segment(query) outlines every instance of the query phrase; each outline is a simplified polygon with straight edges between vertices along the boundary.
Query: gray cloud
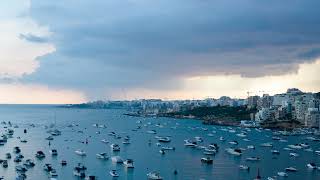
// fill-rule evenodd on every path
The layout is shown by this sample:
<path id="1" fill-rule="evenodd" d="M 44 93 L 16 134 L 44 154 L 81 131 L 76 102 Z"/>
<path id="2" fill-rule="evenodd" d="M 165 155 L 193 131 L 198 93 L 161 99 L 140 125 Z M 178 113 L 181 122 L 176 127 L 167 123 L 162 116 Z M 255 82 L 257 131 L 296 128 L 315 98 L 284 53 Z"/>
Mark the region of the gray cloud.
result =
<path id="1" fill-rule="evenodd" d="M 299 64 L 312 61 L 319 56 L 320 40 L 320 13 L 318 9 L 320 1 L 316 0 L 304 1 L 297 1 L 287 0 L 281 1 L 273 0 L 269 1 L 249 0 L 240 1 L 206 0 L 147 1 L 143 0 L 129 1 L 118 1 L 114 0 L 104 1 L 68 1 L 32 0 L 30 14 L 38 23 L 47 25 L 54 34 L 51 41 L 56 45 L 56 51 L 52 54 L 39 58 L 40 68 L 33 74 L 25 77 L 23 81 L 34 81 L 56 86 L 68 86 L 76 88 L 81 88 L 89 92 L 93 89 L 103 89 L 109 87 L 131 88 L 135 87 L 158 88 L 179 88 L 179 80 L 185 77 L 207 75 L 238 74 L 248 77 L 256 77 L 270 75 L 278 75 L 296 72 Z"/>
<path id="2" fill-rule="evenodd" d="M 22 39 L 24 39 L 31 42 L 40 43 L 44 43 L 48 42 L 48 39 L 46 37 L 42 37 L 31 34 L 20 34 L 19 38 Z"/>

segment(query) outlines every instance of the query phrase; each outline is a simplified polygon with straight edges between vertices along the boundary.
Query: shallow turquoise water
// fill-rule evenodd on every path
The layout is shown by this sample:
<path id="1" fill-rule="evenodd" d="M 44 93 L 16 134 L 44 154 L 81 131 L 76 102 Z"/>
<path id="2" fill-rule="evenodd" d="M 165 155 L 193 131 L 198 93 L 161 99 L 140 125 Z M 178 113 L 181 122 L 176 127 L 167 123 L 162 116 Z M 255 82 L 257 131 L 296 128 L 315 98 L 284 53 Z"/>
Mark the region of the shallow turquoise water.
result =
<path id="1" fill-rule="evenodd" d="M 165 118 L 152 118 L 130 117 L 122 115 L 124 111 L 120 110 L 69 109 L 59 108 L 52 106 L 16 105 L 0 105 L 0 121 L 10 121 L 20 127 L 15 129 L 13 138 L 8 139 L 8 143 L 0 147 L 0 158 L 4 160 L 4 154 L 12 151 L 14 146 L 20 146 L 25 159 L 29 158 L 35 159 L 36 165 L 27 172 L 28 179 L 37 180 L 48 179 L 48 175 L 42 168 L 45 163 L 52 163 L 59 175 L 58 179 L 67 180 L 76 179 L 72 173 L 72 169 L 80 161 L 88 167 L 87 173 L 97 176 L 101 179 L 111 179 L 109 171 L 116 168 L 120 176 L 118 179 L 147 179 L 146 174 L 153 170 L 157 170 L 166 179 L 215 179 L 219 180 L 252 179 L 256 176 L 258 167 L 263 178 L 275 175 L 279 171 L 284 171 L 285 167 L 294 166 L 299 170 L 295 173 L 289 173 L 288 179 L 296 180 L 305 179 L 320 179 L 320 171 L 316 170 L 312 171 L 306 168 L 306 163 L 313 162 L 320 165 L 320 156 L 310 152 L 298 150 L 300 156 L 295 158 L 289 157 L 289 152 L 282 149 L 288 145 L 303 142 L 308 142 L 314 150 L 320 150 L 320 143 L 304 140 L 305 136 L 283 137 L 289 141 L 285 143 L 271 140 L 272 132 L 268 131 L 259 132 L 253 129 L 248 134 L 249 143 L 235 135 L 244 129 L 237 128 L 235 133 L 223 132 L 219 126 L 206 126 L 195 120 L 181 120 Z M 191 139 L 198 135 L 204 139 L 203 145 L 217 142 L 221 149 L 215 157 L 212 165 L 201 164 L 200 159 L 204 156 L 201 150 L 188 148 L 183 145 L 185 139 Z M 127 171 L 123 166 L 113 164 L 110 159 L 106 161 L 97 160 L 95 154 L 106 151 L 109 156 L 120 155 L 123 159 L 130 158 L 134 160 L 135 166 L 134 170 Z M 159 147 L 155 145 L 156 141 L 153 134 L 148 134 L 147 130 L 156 130 L 158 135 L 171 136 L 172 141 L 166 146 L 174 146 L 176 150 L 167 152 L 164 156 L 159 153 Z M 256 145 L 257 149 L 245 151 L 242 157 L 234 157 L 226 153 L 224 149 L 232 146 L 227 142 L 232 140 L 239 140 L 239 146 L 244 148 L 248 145 Z M 45 139 L 48 135 L 44 126 L 55 122 L 56 113 L 56 127 L 62 131 L 62 135 L 54 138 L 50 147 Z M 14 179 L 16 173 L 14 169 L 15 165 L 12 158 L 9 162 L 9 166 L 6 170 L 0 166 L 0 174 L 9 180 Z M 280 150 L 281 154 L 277 156 L 272 155 L 269 148 L 258 147 L 260 143 L 273 142 L 276 148 Z M 123 139 L 115 139 L 107 134 L 112 131 L 122 136 L 129 135 L 131 139 L 131 144 L 127 145 L 122 144 Z M 114 154 L 110 149 L 111 143 L 117 143 L 121 146 L 121 150 L 118 154 Z M 46 152 L 46 158 L 42 160 L 36 160 L 34 154 L 39 150 Z M 257 156 L 261 158 L 261 162 L 245 162 L 246 157 Z M 87 153 L 87 157 L 80 157 L 73 152 L 77 149 L 84 149 Z M 250 172 L 238 170 L 239 164 L 245 164 L 251 167 Z M 59 155 L 55 158 L 51 157 L 48 151 L 52 148 L 57 148 Z M 93 123 L 104 124 L 108 127 L 104 129 L 93 127 Z M 67 160 L 68 166 L 62 167 L 59 163 L 62 159 Z M 21 143 L 16 137 L 26 138 L 28 143 Z M 226 142 L 219 142 L 219 136 L 226 137 Z M 207 134 L 213 130 L 217 132 L 211 138 Z M 102 143 L 101 139 L 109 139 L 109 144 Z M 131 131 L 139 125 L 143 127 L 137 131 Z M 69 128 L 68 124 L 75 124 L 79 126 Z M 176 168 L 179 175 L 172 174 Z M 24 128 L 28 130 L 27 134 L 22 133 Z M 89 144 L 80 143 L 87 139 Z M 36 124 L 34 128 L 28 125 L 32 123 Z M 201 127 L 209 128 L 205 132 Z M 136 124 L 139 119 L 143 124 Z M 147 144 L 151 138 L 152 144 Z M 160 124 L 164 127 L 159 127 L 155 125 Z M 84 133 L 77 133 L 80 129 Z M 1 132 L 5 132 L 2 127 Z M 95 133 L 100 130 L 100 134 Z"/>

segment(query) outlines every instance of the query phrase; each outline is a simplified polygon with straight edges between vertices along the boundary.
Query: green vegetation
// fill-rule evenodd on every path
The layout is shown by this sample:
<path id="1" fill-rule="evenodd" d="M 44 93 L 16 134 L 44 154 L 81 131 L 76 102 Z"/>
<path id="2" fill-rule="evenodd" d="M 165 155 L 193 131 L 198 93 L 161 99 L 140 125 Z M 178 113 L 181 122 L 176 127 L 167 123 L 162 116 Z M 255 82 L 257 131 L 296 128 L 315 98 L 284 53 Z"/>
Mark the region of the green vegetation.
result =
<path id="1" fill-rule="evenodd" d="M 172 113 L 168 113 L 168 115 L 175 116 L 194 116 L 195 118 L 204 119 L 217 119 L 222 120 L 226 119 L 239 121 L 242 120 L 246 120 L 250 119 L 250 113 L 255 113 L 256 111 L 257 110 L 253 109 L 248 110 L 246 106 L 235 107 L 225 106 L 216 106 L 214 107 L 197 107 L 192 109 L 179 112 Z"/>

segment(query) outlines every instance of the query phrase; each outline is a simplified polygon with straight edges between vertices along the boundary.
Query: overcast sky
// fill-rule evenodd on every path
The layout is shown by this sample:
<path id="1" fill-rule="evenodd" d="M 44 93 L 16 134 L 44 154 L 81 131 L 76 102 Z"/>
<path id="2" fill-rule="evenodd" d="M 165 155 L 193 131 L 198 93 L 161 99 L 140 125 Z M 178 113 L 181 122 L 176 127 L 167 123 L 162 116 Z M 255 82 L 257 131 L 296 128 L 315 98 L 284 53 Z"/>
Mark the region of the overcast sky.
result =
<path id="1" fill-rule="evenodd" d="M 226 95 L 233 97 L 245 97 L 248 90 L 256 94 L 268 93 L 272 94 L 284 92 L 287 88 L 296 87 L 306 91 L 315 92 L 320 91 L 320 19 L 320 0 L 271 0 L 267 1 L 255 0 L 161 0 L 157 1 L 143 0 L 67 0 L 63 1 L 41 0 L 5 0 L 0 2 L 0 103 L 76 103 L 99 99 L 128 99 L 151 98 L 177 99 L 215 97 Z"/>

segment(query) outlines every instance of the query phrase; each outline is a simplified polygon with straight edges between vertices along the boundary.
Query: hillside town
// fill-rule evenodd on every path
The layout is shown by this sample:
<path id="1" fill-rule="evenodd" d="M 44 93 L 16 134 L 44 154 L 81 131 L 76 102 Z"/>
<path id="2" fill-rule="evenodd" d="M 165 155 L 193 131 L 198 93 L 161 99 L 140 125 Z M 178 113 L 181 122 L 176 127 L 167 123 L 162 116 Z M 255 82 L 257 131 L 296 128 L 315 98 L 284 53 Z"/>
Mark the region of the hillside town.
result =
<path id="1" fill-rule="evenodd" d="M 197 118 L 191 113 L 186 115 L 189 111 L 203 107 L 245 107 L 250 113 L 246 119 L 241 119 L 241 123 L 244 124 L 248 123 L 259 126 L 261 124 L 283 123 L 283 122 L 299 124 L 301 127 L 318 128 L 320 127 L 320 93 L 315 93 L 303 92 L 296 88 L 291 88 L 284 93 L 272 95 L 264 94 L 261 96 L 256 95 L 247 97 L 247 99 L 239 99 L 231 98 L 227 96 L 223 96 L 218 99 L 212 98 L 208 98 L 201 100 L 173 100 L 167 101 L 159 99 L 144 99 L 128 101 L 98 101 L 77 105 L 70 105 L 71 107 L 90 108 L 119 108 L 126 109 L 130 112 L 126 115 L 139 116 L 167 116 L 171 114 L 176 114 L 180 112 L 185 112 L 183 116 L 175 116 L 173 117 L 192 118 Z"/>

